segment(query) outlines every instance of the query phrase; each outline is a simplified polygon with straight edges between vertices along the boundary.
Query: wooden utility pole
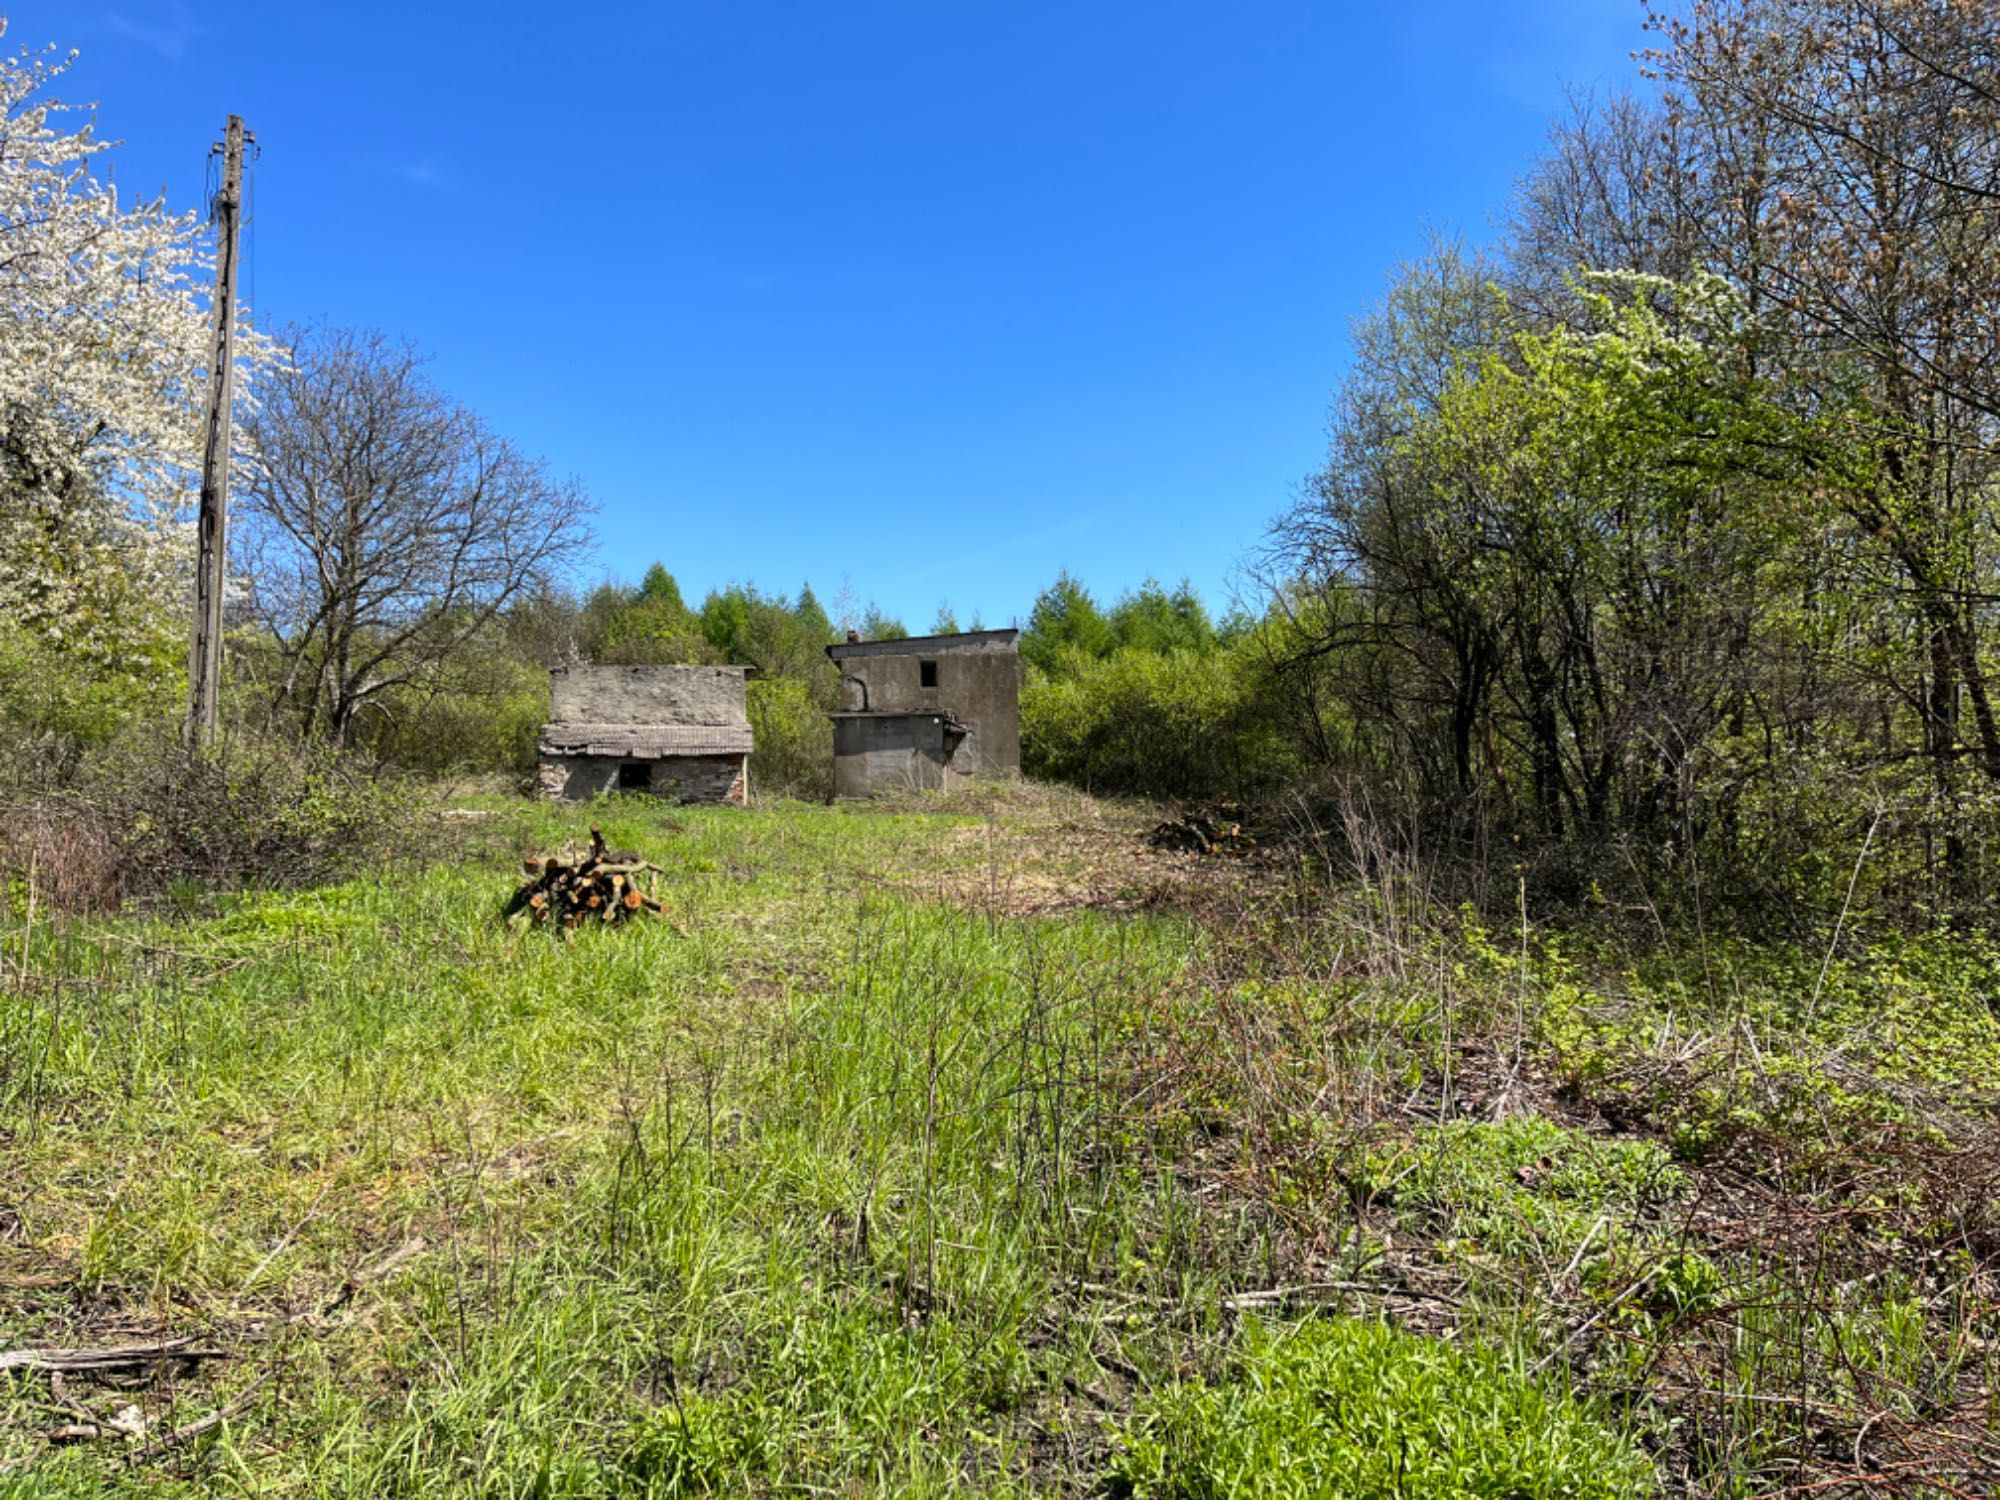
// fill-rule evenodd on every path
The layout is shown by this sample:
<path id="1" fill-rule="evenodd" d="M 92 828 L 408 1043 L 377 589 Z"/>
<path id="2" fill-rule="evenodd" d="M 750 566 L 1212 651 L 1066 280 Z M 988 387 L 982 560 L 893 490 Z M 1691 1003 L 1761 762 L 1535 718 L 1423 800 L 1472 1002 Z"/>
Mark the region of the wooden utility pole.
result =
<path id="1" fill-rule="evenodd" d="M 215 738 L 220 678 L 227 505 L 231 447 L 234 342 L 245 129 L 241 116 L 230 115 L 226 128 L 222 185 L 212 204 L 212 219 L 217 224 L 218 251 L 213 334 L 209 367 L 208 403 L 197 533 L 197 563 L 189 664 L 189 698 L 185 737 L 190 746 L 210 745 Z"/>

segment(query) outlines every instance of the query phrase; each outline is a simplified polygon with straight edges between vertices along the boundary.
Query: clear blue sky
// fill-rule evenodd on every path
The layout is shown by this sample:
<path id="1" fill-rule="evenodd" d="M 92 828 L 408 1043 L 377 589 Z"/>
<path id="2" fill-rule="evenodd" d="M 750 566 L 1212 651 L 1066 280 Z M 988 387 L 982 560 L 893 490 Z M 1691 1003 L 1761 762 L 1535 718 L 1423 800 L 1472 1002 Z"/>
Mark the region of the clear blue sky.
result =
<path id="1" fill-rule="evenodd" d="M 278 0 L 0 0 L 10 47 L 53 40 L 84 53 L 64 93 L 97 101 L 121 186 L 201 203 L 207 147 L 233 109 L 260 138 L 247 275 L 262 319 L 330 318 L 410 335 L 432 355 L 435 379 L 588 488 L 601 506 L 595 575 L 632 579 L 657 558 L 693 597 L 733 578 L 832 600 L 844 583 L 922 629 L 941 601 L 1005 624 L 1065 565 L 1107 599 L 1147 577 L 1190 577 L 1211 600 L 1323 452 L 1328 398 L 1347 360 L 1346 329 L 1431 226 L 1485 239 L 1570 88 L 1629 84 L 1643 36 L 1639 0 L 1327 0 L 893 0 L 520 4 L 473 0 L 301 4 Z"/>

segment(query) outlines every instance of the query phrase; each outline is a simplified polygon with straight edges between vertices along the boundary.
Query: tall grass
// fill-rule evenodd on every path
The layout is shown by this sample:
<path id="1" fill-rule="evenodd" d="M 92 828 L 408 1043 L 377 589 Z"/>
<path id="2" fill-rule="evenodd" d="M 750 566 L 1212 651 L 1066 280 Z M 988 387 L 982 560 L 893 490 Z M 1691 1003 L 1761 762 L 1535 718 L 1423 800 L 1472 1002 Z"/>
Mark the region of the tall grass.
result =
<path id="1" fill-rule="evenodd" d="M 1713 993 L 1755 1024 L 1755 1046 L 1724 1050 L 1703 989 L 1528 928 L 1501 934 L 1433 905 L 1418 865 L 1354 828 L 1296 846 L 1304 868 L 1220 869 L 1138 853 L 1141 816 L 1062 797 L 874 811 L 781 805 L 752 811 L 604 804 L 606 835 L 668 865 L 666 920 L 561 939 L 495 921 L 520 854 L 582 833 L 574 813 L 483 805 L 468 858 L 286 893 L 187 896 L 174 914 L 53 922 L 17 888 L 0 943 L 0 1349 L 193 1333 L 229 1357 L 124 1389 L 0 1374 L 0 1476 L 53 1494 L 642 1495 L 765 1493 L 1253 1493 L 1276 1462 L 1300 1494 L 1382 1484 L 1415 1497 L 1478 1487 L 1491 1433 L 1510 1433 L 1513 1493 L 1717 1492 L 1826 1479 L 1836 1445 L 1916 1493 L 1980 1473 L 1974 1390 L 1992 1380 L 1993 1268 L 1963 1173 L 1856 1191 L 1893 1161 L 1880 1109 L 1895 1096 L 1942 1153 L 1968 1149 L 1917 1095 L 1949 1061 L 1931 1049 L 1896 1081 L 1850 1027 L 1845 1071 L 1816 1041 L 1868 991 L 1863 970 L 1829 966 L 1807 1028 L 1780 1019 L 1820 965 L 1746 954 Z M 1962 966 L 1903 957 L 1896 1025 L 1952 1024 L 1967 1057 L 1984 1035 Z M 50 1445 L 58 1425 L 105 1421 L 136 1404 L 149 1436 Z M 1331 1409 L 1405 1444 L 1403 1467 L 1321 1430 Z M 1810 1109 L 1812 1079 L 1839 1080 L 1846 1095 Z M 1801 1149 L 1757 1156 L 1781 1128 Z"/>
<path id="2" fill-rule="evenodd" d="M 1174 1232 L 1173 1182 L 1126 1158 L 1121 1124 L 1104 1106 L 1116 1036 L 1193 958 L 1199 935 L 1174 918 L 1000 922 L 884 887 L 884 868 L 936 859 L 904 843 L 958 825 L 794 809 L 773 816 L 636 814 L 607 831 L 671 858 L 671 921 L 562 943 L 494 923 L 504 843 L 547 842 L 550 820 L 509 836 L 476 868 L 397 872 L 303 894 L 227 900 L 201 920 L 15 930 L 23 981 L 9 998 L 0 1115 L 13 1124 L 5 1190 L 27 1226 L 21 1258 L 70 1278 L 57 1292 L 9 1302 L 6 1343 L 89 1341 L 110 1321 L 204 1328 L 238 1352 L 211 1386 L 162 1389 L 157 1424 L 266 1382 L 229 1431 L 169 1460 L 188 1482 L 305 1493 L 652 1493 L 846 1483 L 920 1493 L 964 1483 L 1029 1487 L 1053 1478 L 1032 1411 L 1053 1392 L 1099 1380 L 1098 1350 L 1135 1369 L 1165 1362 L 1191 1329 L 1130 1340 L 1095 1310 L 1112 1284 L 1212 1308 L 1216 1258 L 1198 1235 Z M 100 1445 L 41 1451 L 32 1391 L 14 1383 L 4 1453 L 48 1484 L 125 1482 Z M 1088 1420 L 1073 1440 L 1102 1445 Z"/>

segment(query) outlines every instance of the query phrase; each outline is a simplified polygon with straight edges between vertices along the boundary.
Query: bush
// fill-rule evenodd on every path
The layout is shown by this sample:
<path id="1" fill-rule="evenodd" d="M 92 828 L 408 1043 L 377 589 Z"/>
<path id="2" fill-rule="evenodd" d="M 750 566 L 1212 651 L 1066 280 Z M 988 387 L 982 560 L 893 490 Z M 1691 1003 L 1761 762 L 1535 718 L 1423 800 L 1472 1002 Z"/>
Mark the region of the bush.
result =
<path id="1" fill-rule="evenodd" d="M 830 799 L 833 789 L 832 735 L 825 708 L 815 701 L 807 682 L 796 678 L 760 678 L 747 684 L 747 712 L 755 737 L 755 751 L 751 763 L 752 789 L 763 793 L 817 800 Z"/>
<path id="2" fill-rule="evenodd" d="M 1100 659 L 1073 652 L 1063 656 L 1055 673 L 1032 670 L 1022 700 L 1023 768 L 1031 775 L 1067 781 L 1091 791 L 1180 798 L 1249 797 L 1281 785 L 1299 770 L 1296 753 L 1253 689 L 1254 678 L 1238 650 L 1154 652 L 1127 648 Z"/>
<path id="3" fill-rule="evenodd" d="M 283 887 L 317 882 L 385 854 L 421 811 L 424 794 L 415 784 L 389 779 L 327 749 L 240 738 L 210 752 L 119 746 L 93 763 L 77 785 L 14 805 L 0 828 L 0 864 L 13 878 L 33 881 L 40 900 L 56 910 L 111 910 L 127 898 L 154 896 L 181 882 L 217 887 Z"/>
<path id="4" fill-rule="evenodd" d="M 186 690 L 184 672 L 159 649 L 149 654 L 138 652 L 111 661 L 52 642 L 11 622 L 0 620 L 0 736 L 17 758 L 26 750 L 30 764 L 15 763 L 8 768 L 11 779 L 40 773 L 67 777 L 90 750 L 106 744 L 135 723 L 168 717 L 183 705 Z"/>
<path id="5" fill-rule="evenodd" d="M 550 713 L 547 674 L 535 667 L 522 667 L 519 683 L 498 685 L 488 692 L 454 691 L 390 702 L 393 720 L 376 714 L 357 740 L 358 746 L 387 765 L 430 776 L 495 773 L 526 779 L 535 771 L 537 738 Z"/>
<path id="6" fill-rule="evenodd" d="M 118 831 L 102 811 L 71 797 L 23 801 L 7 808 L 0 820 L 0 868 L 10 885 L 18 883 L 26 897 L 42 909 L 78 915 L 115 910 L 127 890 Z"/>

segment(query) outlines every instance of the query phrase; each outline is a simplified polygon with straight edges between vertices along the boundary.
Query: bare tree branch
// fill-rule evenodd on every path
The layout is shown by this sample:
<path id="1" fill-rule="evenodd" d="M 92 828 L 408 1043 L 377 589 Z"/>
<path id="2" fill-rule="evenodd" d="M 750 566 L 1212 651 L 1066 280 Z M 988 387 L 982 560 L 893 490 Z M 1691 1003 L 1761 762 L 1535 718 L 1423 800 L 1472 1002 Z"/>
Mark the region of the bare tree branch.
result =
<path id="1" fill-rule="evenodd" d="M 518 597 L 549 584 L 588 546 L 590 505 L 575 482 L 557 479 L 429 382 L 413 349 L 377 333 L 325 327 L 290 332 L 294 359 L 270 383 L 247 427 L 260 465 L 245 494 L 246 550 L 254 559 L 255 610 L 277 643 L 285 666 L 274 696 L 304 729 L 343 742 L 361 709 L 395 688 L 434 681 Z"/>

